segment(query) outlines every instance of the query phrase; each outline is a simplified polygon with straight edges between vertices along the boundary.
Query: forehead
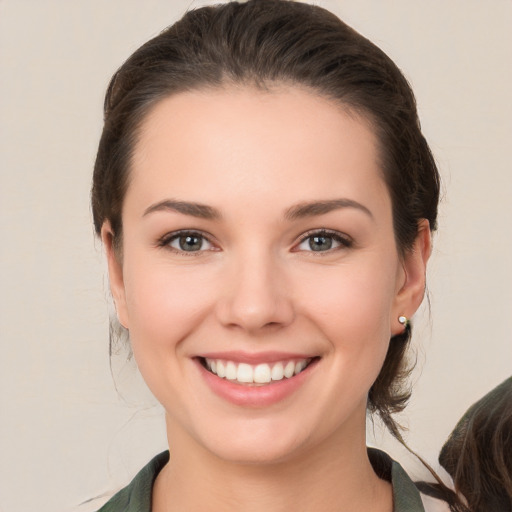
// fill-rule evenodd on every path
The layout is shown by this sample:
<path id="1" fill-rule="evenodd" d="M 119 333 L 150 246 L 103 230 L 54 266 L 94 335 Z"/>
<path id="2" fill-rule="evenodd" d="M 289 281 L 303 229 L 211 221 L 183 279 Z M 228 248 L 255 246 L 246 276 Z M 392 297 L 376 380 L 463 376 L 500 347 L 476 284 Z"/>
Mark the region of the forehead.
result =
<path id="1" fill-rule="evenodd" d="M 186 92 L 171 96 L 157 103 L 142 123 L 132 162 L 130 186 L 127 194 L 135 192 L 146 196 L 145 201 L 153 201 L 165 191 L 173 197 L 192 196 L 194 200 L 210 203 L 221 202 L 234 193 L 247 194 L 254 198 L 264 199 L 269 191 L 279 191 L 281 200 L 294 202 L 316 199 L 315 194 L 325 199 L 347 194 L 356 199 L 386 192 L 378 161 L 377 140 L 369 122 L 333 101 L 299 88 L 284 86 L 263 91 L 252 88 L 227 88 Z"/>

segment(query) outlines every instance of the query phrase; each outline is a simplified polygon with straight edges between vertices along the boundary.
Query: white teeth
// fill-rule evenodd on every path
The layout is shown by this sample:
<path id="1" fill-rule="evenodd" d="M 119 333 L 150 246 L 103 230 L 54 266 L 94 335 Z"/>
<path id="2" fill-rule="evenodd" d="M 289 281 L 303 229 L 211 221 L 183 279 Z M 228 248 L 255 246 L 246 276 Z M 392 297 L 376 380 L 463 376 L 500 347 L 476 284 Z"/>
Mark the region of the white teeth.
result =
<path id="1" fill-rule="evenodd" d="M 256 383 L 267 383 L 271 381 L 271 370 L 269 364 L 260 364 L 255 367 L 254 372 L 254 376 L 253 381 Z"/>
<path id="2" fill-rule="evenodd" d="M 297 374 L 301 372 L 305 367 L 306 366 L 306 362 L 304 361 L 300 361 L 296 363 L 295 368 L 295 374 Z"/>
<path id="3" fill-rule="evenodd" d="M 265 384 L 285 378 L 290 378 L 302 372 L 307 366 L 311 359 L 283 361 L 272 364 L 262 363 L 254 366 L 246 363 L 236 363 L 232 361 L 205 359 L 206 367 L 213 373 L 219 377 L 245 384 Z"/>
<path id="4" fill-rule="evenodd" d="M 293 376 L 295 371 L 295 364 L 293 361 L 289 361 L 284 368 L 284 376 L 287 378 L 289 378 Z"/>
<path id="5" fill-rule="evenodd" d="M 271 379 L 275 381 L 280 380 L 282 380 L 284 376 L 284 368 L 282 363 L 278 363 L 273 366 L 271 373 Z"/>
<path id="6" fill-rule="evenodd" d="M 221 361 L 217 361 L 216 365 L 217 369 L 217 374 L 219 377 L 224 378 L 226 377 L 226 371 L 224 363 Z M 211 368 L 212 370 L 213 372 L 213 368 Z"/>
<path id="7" fill-rule="evenodd" d="M 253 369 L 250 365 L 243 363 L 239 363 L 236 375 L 236 381 L 244 383 L 249 383 L 254 382 L 254 374 Z"/>
<path id="8" fill-rule="evenodd" d="M 231 380 L 236 380 L 237 376 L 237 367 L 234 362 L 230 361 L 228 361 L 226 365 L 226 379 Z"/>

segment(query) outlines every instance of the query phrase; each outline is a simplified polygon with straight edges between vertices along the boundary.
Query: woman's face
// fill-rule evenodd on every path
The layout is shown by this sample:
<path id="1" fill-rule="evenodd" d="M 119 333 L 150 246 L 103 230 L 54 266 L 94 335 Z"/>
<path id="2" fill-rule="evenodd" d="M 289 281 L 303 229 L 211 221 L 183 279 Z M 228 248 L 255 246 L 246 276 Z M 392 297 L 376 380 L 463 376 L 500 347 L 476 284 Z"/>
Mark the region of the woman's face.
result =
<path id="1" fill-rule="evenodd" d="M 428 229 L 421 229 L 418 249 L 401 260 L 395 244 L 390 197 L 379 168 L 375 137 L 368 123 L 323 98 L 297 88 L 284 87 L 267 92 L 232 88 L 178 94 L 160 102 L 145 120 L 135 150 L 127 194 L 124 201 L 122 262 L 113 253 L 108 222 L 102 232 L 108 250 L 111 285 L 120 321 L 129 330 L 136 361 L 147 384 L 166 410 L 169 434 L 181 445 L 230 460 L 256 462 L 285 460 L 311 449 L 364 440 L 366 396 L 381 369 L 391 336 L 403 330 L 397 319 L 399 315 L 412 315 L 422 299 L 424 266 L 428 253 Z"/>

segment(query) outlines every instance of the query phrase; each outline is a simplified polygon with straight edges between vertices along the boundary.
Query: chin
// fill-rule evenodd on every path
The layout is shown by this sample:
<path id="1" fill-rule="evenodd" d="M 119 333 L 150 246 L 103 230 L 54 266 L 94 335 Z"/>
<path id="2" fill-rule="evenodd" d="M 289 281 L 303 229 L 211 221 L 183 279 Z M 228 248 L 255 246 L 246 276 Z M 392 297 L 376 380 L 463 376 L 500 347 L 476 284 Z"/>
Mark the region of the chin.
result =
<path id="1" fill-rule="evenodd" d="M 305 449 L 308 442 L 307 434 L 297 429 L 297 424 L 293 425 L 292 430 L 274 421 L 258 419 L 250 419 L 230 428 L 222 428 L 211 430 L 201 439 L 196 436 L 196 440 L 211 454 L 223 461 L 245 465 L 263 465 L 280 463 L 295 458 Z"/>
<path id="2" fill-rule="evenodd" d="M 280 443 L 268 442 L 264 443 L 256 442 L 249 443 L 244 441 L 241 443 L 231 443 L 223 446 L 219 445 L 215 446 L 211 451 L 215 456 L 227 462 L 243 465 L 269 465 L 282 463 L 291 460 L 301 452 L 300 447 L 295 444 L 289 443 Z"/>

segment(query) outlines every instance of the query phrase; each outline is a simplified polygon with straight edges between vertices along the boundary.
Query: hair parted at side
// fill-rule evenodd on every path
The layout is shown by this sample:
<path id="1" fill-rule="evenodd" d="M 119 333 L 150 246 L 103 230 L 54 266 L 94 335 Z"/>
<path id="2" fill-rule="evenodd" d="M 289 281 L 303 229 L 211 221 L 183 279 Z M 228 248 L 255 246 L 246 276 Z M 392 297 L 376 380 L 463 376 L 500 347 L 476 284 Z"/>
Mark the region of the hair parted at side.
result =
<path id="1" fill-rule="evenodd" d="M 428 219 L 431 231 L 436 229 L 439 194 L 439 175 L 431 152 L 421 132 L 414 95 L 407 81 L 398 68 L 384 52 L 325 9 L 304 3 L 284 0 L 250 0 L 244 3 L 233 2 L 189 11 L 183 18 L 138 49 L 113 76 L 106 95 L 104 107 L 104 126 L 95 163 L 92 192 L 92 206 L 95 229 L 98 235 L 105 220 L 110 222 L 116 247 L 122 247 L 122 204 L 130 179 L 130 164 L 141 124 L 154 105 L 164 98 L 179 92 L 230 85 L 255 87 L 263 90 L 284 84 L 303 87 L 340 105 L 369 121 L 378 139 L 380 164 L 392 201 L 394 229 L 398 249 L 403 254 L 410 250 L 417 235 L 420 219 Z M 393 338 L 382 369 L 369 394 L 368 409 L 377 412 L 394 435 L 400 438 L 400 432 L 391 414 L 402 411 L 411 395 L 407 384 L 408 368 L 405 356 L 412 332 L 408 326 L 404 333 Z"/>

